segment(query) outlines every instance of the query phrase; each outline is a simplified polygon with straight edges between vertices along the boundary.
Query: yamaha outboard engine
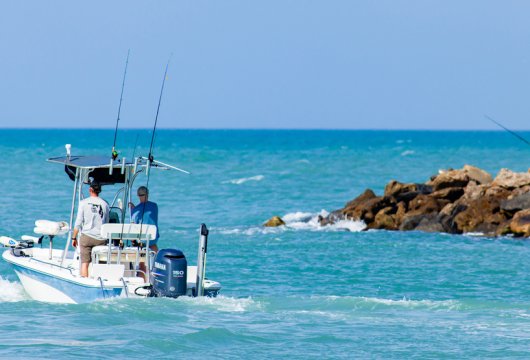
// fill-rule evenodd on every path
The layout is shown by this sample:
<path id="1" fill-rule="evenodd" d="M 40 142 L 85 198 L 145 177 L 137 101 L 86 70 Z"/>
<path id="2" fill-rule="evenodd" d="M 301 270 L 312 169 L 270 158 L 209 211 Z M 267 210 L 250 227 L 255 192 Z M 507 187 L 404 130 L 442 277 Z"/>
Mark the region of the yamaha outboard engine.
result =
<path id="1" fill-rule="evenodd" d="M 153 270 L 151 273 L 152 295 L 158 297 L 170 297 L 175 298 L 187 294 L 187 261 L 182 251 L 174 249 L 161 249 L 158 253 L 155 259 Z"/>

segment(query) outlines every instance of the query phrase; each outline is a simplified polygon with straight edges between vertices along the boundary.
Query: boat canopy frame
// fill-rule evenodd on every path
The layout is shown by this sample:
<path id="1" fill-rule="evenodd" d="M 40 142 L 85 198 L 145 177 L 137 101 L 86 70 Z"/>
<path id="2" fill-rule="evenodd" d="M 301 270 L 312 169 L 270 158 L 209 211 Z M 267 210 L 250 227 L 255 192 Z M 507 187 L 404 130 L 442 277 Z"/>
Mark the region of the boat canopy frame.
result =
<path id="1" fill-rule="evenodd" d="M 104 156 L 80 156 L 66 155 L 68 156 L 55 157 L 47 159 L 48 162 L 62 164 L 68 177 L 74 182 L 69 224 L 69 230 L 67 234 L 67 239 L 61 262 L 61 267 L 66 258 L 72 239 L 76 204 L 82 200 L 82 193 L 83 184 L 89 184 L 95 181 L 103 186 L 107 185 L 124 184 L 116 193 L 111 206 L 113 206 L 118 197 L 119 193 L 123 191 L 120 222 L 124 224 L 128 204 L 131 198 L 131 190 L 138 175 L 145 170 L 147 176 L 151 167 L 163 170 L 175 170 L 189 174 L 189 172 L 176 167 L 153 159 L 140 156 L 134 158 L 134 161 L 129 161 L 124 157 L 120 159 L 114 159 Z"/>

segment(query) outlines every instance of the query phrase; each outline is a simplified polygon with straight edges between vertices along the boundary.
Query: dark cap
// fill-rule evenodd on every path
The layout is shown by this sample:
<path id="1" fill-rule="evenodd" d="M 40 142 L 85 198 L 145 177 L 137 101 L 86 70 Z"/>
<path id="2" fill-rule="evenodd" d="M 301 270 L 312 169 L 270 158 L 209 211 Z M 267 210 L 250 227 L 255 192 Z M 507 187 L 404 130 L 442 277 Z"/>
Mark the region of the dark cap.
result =
<path id="1" fill-rule="evenodd" d="M 92 181 L 90 185 L 90 188 L 97 194 L 99 194 L 101 191 L 101 187 L 100 183 L 96 181 Z"/>
<path id="2" fill-rule="evenodd" d="M 137 190 L 137 195 L 140 196 L 148 195 L 149 193 L 148 188 L 144 186 L 140 186 Z"/>

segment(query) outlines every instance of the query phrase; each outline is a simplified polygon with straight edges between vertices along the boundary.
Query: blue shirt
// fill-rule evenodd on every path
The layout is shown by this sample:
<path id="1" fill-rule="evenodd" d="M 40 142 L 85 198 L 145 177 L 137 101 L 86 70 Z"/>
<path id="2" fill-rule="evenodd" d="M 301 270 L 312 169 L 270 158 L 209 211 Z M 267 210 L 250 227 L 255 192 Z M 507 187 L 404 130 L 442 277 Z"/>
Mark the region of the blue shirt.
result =
<path id="1" fill-rule="evenodd" d="M 159 237 L 158 224 L 158 207 L 156 203 L 149 201 L 144 203 L 140 203 L 133 208 L 131 212 L 131 222 L 138 224 L 143 223 L 141 224 L 156 225 L 157 229 L 156 237 L 155 241 L 157 241 Z M 143 222 L 141 219 L 143 211 Z"/>

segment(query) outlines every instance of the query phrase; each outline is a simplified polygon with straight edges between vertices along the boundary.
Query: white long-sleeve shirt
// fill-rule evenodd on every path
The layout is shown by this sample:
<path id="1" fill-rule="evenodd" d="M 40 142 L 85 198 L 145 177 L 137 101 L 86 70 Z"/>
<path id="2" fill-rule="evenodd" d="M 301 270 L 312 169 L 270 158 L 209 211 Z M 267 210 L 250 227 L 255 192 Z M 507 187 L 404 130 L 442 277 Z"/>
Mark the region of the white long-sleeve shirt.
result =
<path id="1" fill-rule="evenodd" d="M 99 240 L 106 240 L 101 235 L 101 225 L 109 222 L 109 206 L 107 202 L 99 197 L 95 197 L 91 196 L 91 197 L 86 198 L 79 203 L 78 211 L 75 223 L 75 227 L 82 233 Z"/>

